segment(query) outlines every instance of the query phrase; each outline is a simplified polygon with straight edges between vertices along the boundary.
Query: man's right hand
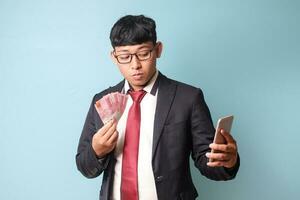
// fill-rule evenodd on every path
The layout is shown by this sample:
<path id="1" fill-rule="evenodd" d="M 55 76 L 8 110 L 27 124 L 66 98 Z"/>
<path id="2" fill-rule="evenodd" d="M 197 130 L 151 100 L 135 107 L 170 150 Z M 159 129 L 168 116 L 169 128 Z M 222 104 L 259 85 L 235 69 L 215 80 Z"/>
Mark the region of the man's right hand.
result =
<path id="1" fill-rule="evenodd" d="M 106 124 L 100 129 L 94 135 L 92 139 L 92 147 L 94 150 L 96 154 L 99 158 L 103 157 L 114 149 L 117 143 L 118 135 L 118 133 L 116 129 L 117 125 L 117 122 L 114 120 L 112 120 Z"/>

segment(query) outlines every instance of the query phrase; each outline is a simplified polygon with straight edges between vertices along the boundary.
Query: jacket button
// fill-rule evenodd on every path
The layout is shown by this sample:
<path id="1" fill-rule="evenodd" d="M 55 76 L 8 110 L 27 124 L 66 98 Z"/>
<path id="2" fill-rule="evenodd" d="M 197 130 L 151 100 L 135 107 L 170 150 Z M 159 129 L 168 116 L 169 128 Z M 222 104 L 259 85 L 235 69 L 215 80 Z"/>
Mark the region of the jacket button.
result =
<path id="1" fill-rule="evenodd" d="M 157 176 L 156 178 L 156 182 L 161 182 L 163 180 L 163 176 Z"/>

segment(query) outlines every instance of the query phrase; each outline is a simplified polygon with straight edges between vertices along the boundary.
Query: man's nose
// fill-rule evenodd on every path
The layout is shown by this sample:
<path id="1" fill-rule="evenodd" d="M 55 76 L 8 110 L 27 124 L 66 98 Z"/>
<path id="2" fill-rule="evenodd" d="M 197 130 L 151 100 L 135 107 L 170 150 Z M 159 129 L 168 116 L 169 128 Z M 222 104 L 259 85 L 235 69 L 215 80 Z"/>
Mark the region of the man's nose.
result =
<path id="1" fill-rule="evenodd" d="M 141 68 L 141 63 L 136 55 L 133 55 L 131 63 L 131 68 L 133 69 L 137 69 Z"/>

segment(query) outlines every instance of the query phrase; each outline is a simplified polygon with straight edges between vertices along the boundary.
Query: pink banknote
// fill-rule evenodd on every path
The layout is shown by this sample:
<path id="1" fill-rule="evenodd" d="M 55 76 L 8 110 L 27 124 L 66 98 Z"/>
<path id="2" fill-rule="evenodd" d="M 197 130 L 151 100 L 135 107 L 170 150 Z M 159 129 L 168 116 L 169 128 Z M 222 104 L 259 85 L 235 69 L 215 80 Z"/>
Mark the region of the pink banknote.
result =
<path id="1" fill-rule="evenodd" d="M 128 97 L 127 95 L 117 92 L 113 92 L 115 93 L 110 93 L 104 96 L 99 100 L 95 103 L 95 107 L 103 123 L 106 123 L 112 119 L 114 119 L 118 121 L 121 117 L 125 109 L 126 104 Z"/>

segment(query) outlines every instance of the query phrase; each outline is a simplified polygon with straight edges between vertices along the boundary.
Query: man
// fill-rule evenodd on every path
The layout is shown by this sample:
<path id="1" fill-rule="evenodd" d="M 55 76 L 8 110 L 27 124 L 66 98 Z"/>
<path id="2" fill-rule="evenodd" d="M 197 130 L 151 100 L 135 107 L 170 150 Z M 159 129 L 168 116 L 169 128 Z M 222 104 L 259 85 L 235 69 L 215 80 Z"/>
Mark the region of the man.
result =
<path id="1" fill-rule="evenodd" d="M 160 73 L 156 67 L 156 60 L 161 56 L 163 44 L 157 41 L 156 34 L 156 26 L 153 20 L 142 15 L 138 16 L 127 15 L 123 17 L 116 22 L 112 28 L 110 38 L 113 49 L 111 53 L 111 58 L 118 67 L 125 80 L 95 95 L 90 106 L 79 143 L 76 159 L 77 167 L 83 175 L 89 178 L 97 177 L 104 171 L 100 195 L 101 200 L 115 199 L 130 200 L 172 200 L 176 199 L 193 200 L 198 196 L 197 192 L 192 182 L 189 163 L 190 154 L 196 166 L 204 176 L 214 180 L 228 180 L 234 178 L 239 168 L 239 159 L 236 142 L 228 132 L 221 132 L 228 143 L 220 145 L 212 143 L 215 132 L 209 110 L 206 104 L 201 90 L 183 83 L 172 80 Z M 130 95 L 127 102 L 125 110 L 119 121 L 112 120 L 104 125 L 94 107 L 95 102 L 107 94 L 117 92 Z M 211 149 L 215 150 L 219 153 L 210 153 Z M 213 158 L 214 162 L 208 162 L 209 158 Z"/>

